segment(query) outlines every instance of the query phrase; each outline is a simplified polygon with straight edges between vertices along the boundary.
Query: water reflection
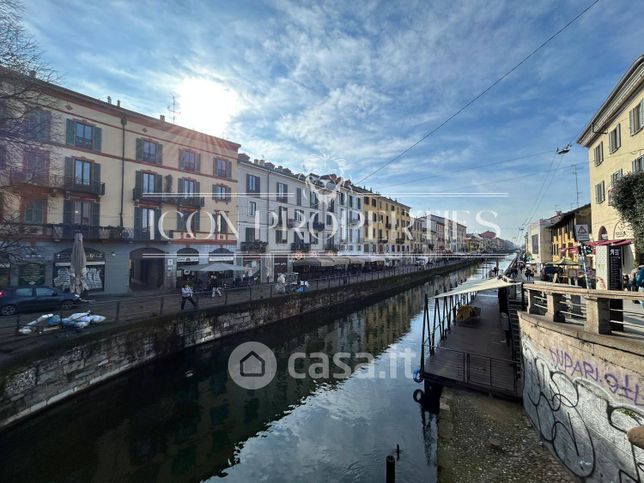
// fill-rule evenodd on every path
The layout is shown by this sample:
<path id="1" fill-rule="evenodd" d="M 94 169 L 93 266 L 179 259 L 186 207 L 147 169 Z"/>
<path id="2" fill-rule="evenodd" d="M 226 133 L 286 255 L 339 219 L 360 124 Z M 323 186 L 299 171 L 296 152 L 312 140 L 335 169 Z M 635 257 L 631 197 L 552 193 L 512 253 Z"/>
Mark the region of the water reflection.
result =
<path id="1" fill-rule="evenodd" d="M 384 471 L 384 459 L 399 443 L 402 450 L 398 471 L 401 480 L 428 480 L 434 457 L 435 420 L 421 411 L 410 395 L 417 386 L 398 369 L 398 377 L 388 377 L 392 352 L 408 348 L 419 351 L 424 293 L 443 290 L 472 274 L 474 270 L 466 270 L 399 294 L 367 308 L 329 322 L 324 315 L 301 318 L 291 323 L 275 325 L 251 336 L 270 347 L 276 354 L 278 368 L 276 378 L 265 388 L 255 391 L 241 389 L 230 379 L 226 370 L 228 355 L 245 336 L 204 345 L 139 369 L 48 411 L 0 435 L 0 453 L 5 464 L 0 465 L 0 481 L 196 481 L 214 477 L 240 481 L 263 480 L 380 480 Z M 309 353 L 370 352 L 375 358 L 371 368 L 377 379 L 354 377 L 338 380 L 330 378 L 291 378 L 287 373 L 288 356 L 295 351 Z M 358 373 L 367 370 L 357 366 L 363 359 L 344 360 Z M 308 374 L 307 360 L 298 370 Z"/>

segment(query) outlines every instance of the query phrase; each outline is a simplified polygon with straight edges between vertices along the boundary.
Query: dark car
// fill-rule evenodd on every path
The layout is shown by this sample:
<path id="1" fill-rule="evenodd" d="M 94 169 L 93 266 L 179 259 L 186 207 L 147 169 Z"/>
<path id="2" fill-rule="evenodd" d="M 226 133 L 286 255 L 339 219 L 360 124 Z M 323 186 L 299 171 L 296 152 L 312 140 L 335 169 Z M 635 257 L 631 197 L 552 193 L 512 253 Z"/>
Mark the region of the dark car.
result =
<path id="1" fill-rule="evenodd" d="M 68 310 L 75 306 L 80 304 L 80 299 L 77 294 L 66 292 L 58 292 L 57 290 L 47 286 L 21 286 L 17 287 L 11 287 L 0 290 L 0 315 L 7 316 L 13 315 L 20 312 L 34 312 L 58 309 Z"/>

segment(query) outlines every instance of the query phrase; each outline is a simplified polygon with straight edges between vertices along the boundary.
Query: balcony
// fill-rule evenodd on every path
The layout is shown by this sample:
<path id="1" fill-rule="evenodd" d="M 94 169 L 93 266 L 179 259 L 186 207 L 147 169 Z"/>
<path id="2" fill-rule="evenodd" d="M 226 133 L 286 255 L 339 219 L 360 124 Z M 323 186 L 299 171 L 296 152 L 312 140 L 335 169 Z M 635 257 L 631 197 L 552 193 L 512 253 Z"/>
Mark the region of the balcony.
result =
<path id="1" fill-rule="evenodd" d="M 398 244 L 404 244 L 408 242 L 407 238 L 403 237 L 404 238 L 396 238 L 395 243 Z"/>
<path id="2" fill-rule="evenodd" d="M 180 206 L 186 207 L 199 208 L 203 207 L 205 203 L 204 197 L 199 197 L 188 195 L 179 195 L 181 196 L 169 197 L 164 197 L 162 202 L 169 203 L 175 203 Z"/>
<path id="3" fill-rule="evenodd" d="M 287 228 L 293 228 L 300 227 L 300 226 L 304 227 L 303 223 L 301 220 L 297 219 L 288 219 L 287 222 Z"/>
<path id="4" fill-rule="evenodd" d="M 248 252 L 265 253 L 267 246 L 267 242 L 255 240 L 256 241 L 251 241 L 241 242 L 240 246 L 241 252 Z"/>
<path id="5" fill-rule="evenodd" d="M 314 231 L 322 231 L 326 228 L 325 227 L 324 223 L 315 221 L 313 222 L 312 222 L 311 226 Z"/>
<path id="6" fill-rule="evenodd" d="M 329 251 L 338 252 L 339 250 L 339 246 L 333 243 L 328 243 L 324 245 L 324 250 Z"/>
<path id="7" fill-rule="evenodd" d="M 291 252 L 310 252 L 311 248 L 311 244 L 309 243 L 305 243 L 301 241 L 296 241 L 298 242 L 291 243 Z"/>
<path id="8" fill-rule="evenodd" d="M 153 193 L 145 192 L 140 188 L 133 188 L 133 201 L 143 201 L 153 203 L 161 204 L 164 200 L 164 195 L 160 193 Z"/>
<path id="9" fill-rule="evenodd" d="M 11 187 L 18 188 L 26 186 L 35 186 L 48 189 L 58 189 L 72 192 L 85 193 L 101 196 L 105 194 L 105 183 L 91 180 L 84 182 L 74 177 L 65 177 L 56 175 L 52 175 L 47 172 L 40 172 L 33 170 L 16 169 L 9 172 L 9 184 Z"/>
<path id="10" fill-rule="evenodd" d="M 133 230 L 128 228 L 113 226 L 95 226 L 72 224 L 7 224 L 7 229 L 4 234 L 9 237 L 15 237 L 19 236 L 28 239 L 43 239 L 56 241 L 67 240 L 73 240 L 76 233 L 82 233 L 85 240 L 108 240 L 119 241 L 133 239 Z"/>
<path id="11" fill-rule="evenodd" d="M 88 182 L 84 182 L 76 177 L 64 177 L 64 189 L 68 191 L 81 193 L 85 193 L 92 194 L 97 196 L 101 196 L 105 194 L 105 183 L 99 182 L 101 181 L 89 180 Z"/>

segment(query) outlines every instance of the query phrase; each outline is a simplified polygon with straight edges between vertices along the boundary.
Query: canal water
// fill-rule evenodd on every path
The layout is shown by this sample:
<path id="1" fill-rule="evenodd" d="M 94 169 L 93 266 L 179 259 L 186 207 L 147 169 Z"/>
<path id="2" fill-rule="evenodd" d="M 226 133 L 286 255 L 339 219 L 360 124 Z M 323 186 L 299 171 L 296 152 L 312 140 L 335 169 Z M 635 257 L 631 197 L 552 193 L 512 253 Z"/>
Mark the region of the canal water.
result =
<path id="1" fill-rule="evenodd" d="M 275 325 L 254 333 L 196 347 L 131 372 L 0 433 L 0 482 L 174 481 L 383 481 L 386 456 L 401 448 L 396 465 L 398 481 L 436 481 L 435 449 L 436 417 L 422 410 L 411 396 L 420 385 L 413 383 L 411 371 L 419 364 L 424 294 L 449 288 L 450 283 L 481 276 L 487 269 L 472 267 L 409 290 L 332 321 L 321 316 Z M 252 391 L 237 386 L 228 376 L 227 359 L 233 348 L 250 337 L 271 347 L 277 358 L 277 375 L 267 387 Z M 328 376 L 316 366 L 320 355 L 297 361 L 296 370 L 305 377 L 292 378 L 287 371 L 289 356 L 295 352 L 328 354 L 330 359 L 338 351 L 352 354 L 344 361 L 352 368 L 348 377 L 335 378 L 330 375 L 337 372 L 332 364 Z M 405 359 L 411 350 L 415 354 L 410 365 Z M 371 353 L 373 361 L 360 353 Z"/>

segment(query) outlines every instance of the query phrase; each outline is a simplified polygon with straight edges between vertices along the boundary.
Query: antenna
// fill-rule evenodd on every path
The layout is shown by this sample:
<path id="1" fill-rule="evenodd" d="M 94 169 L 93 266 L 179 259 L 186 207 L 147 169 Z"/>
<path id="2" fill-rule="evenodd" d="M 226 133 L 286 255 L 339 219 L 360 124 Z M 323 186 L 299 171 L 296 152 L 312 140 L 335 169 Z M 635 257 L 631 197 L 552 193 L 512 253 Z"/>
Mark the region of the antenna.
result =
<path id="1" fill-rule="evenodd" d="M 171 106 L 167 106 L 168 111 L 171 113 L 172 117 L 172 123 L 175 124 L 177 114 L 181 114 L 181 112 L 177 110 L 178 105 L 177 104 L 176 97 L 173 93 L 172 96 L 172 102 Z"/>

